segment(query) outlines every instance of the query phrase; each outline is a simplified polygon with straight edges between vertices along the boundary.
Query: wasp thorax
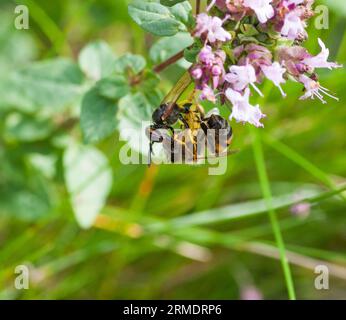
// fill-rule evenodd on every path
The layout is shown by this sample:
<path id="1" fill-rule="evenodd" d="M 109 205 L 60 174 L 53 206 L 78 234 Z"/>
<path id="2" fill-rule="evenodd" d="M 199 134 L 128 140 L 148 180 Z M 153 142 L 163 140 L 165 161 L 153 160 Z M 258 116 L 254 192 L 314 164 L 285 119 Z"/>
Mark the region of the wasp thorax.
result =
<path id="1" fill-rule="evenodd" d="M 174 103 L 173 107 L 169 104 L 165 103 L 160 105 L 160 107 L 155 110 L 152 115 L 152 118 L 155 124 L 166 124 L 171 125 L 175 124 L 178 120 L 179 114 L 179 107 L 175 104 Z M 169 108 L 173 108 L 166 117 L 165 116 Z"/>

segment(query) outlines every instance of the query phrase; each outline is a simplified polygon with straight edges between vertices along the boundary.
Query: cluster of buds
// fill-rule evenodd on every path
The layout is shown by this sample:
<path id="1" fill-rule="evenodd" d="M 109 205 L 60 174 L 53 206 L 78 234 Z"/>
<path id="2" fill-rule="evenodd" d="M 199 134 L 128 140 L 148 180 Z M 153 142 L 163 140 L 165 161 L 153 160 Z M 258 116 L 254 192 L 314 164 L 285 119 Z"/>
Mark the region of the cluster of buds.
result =
<path id="1" fill-rule="evenodd" d="M 321 39 L 318 40 L 322 51 L 316 56 L 311 54 L 301 45 L 308 36 L 306 30 L 307 22 L 313 15 L 312 6 L 315 0 L 213 0 L 209 2 L 207 13 L 202 13 L 197 16 L 194 37 L 200 41 L 202 47 L 190 72 L 198 90 L 202 91 L 200 99 L 216 102 L 218 95 L 222 103 L 228 103 L 232 105 L 232 112 L 230 118 L 243 123 L 249 123 L 258 127 L 264 127 L 261 121 L 265 116 L 258 105 L 254 106 L 250 104 L 250 97 L 254 91 L 261 96 L 263 95 L 258 85 L 267 79 L 275 85 L 285 98 L 286 95 L 282 86 L 288 79 L 301 83 L 304 87 L 304 94 L 300 99 L 317 98 L 326 104 L 325 96 L 336 99 L 329 91 L 318 82 L 318 77 L 314 70 L 321 68 L 338 68 L 342 66 L 328 61 L 329 51 Z"/>

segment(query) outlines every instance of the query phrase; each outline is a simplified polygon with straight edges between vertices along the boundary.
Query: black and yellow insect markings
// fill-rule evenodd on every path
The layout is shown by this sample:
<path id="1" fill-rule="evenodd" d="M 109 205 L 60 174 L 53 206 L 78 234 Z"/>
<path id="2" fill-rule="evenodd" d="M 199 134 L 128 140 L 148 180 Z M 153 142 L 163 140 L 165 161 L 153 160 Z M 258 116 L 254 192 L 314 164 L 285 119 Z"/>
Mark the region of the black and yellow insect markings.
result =
<path id="1" fill-rule="evenodd" d="M 194 88 L 189 96 L 183 100 L 179 101 L 182 96 L 191 83 L 191 78 L 188 71 L 178 82 L 168 95 L 164 99 L 159 107 L 153 112 L 152 116 L 153 124 L 146 130 L 150 141 L 149 154 L 149 164 L 150 166 L 154 143 L 162 143 L 164 147 L 165 152 L 172 163 L 183 162 L 190 163 L 194 163 L 205 156 L 206 149 L 217 158 L 222 154 L 227 154 L 227 150 L 232 140 L 233 133 L 228 121 L 218 114 L 217 109 L 205 115 L 204 109 L 196 100 L 196 91 Z M 158 134 L 159 130 L 167 131 L 171 134 Z M 183 130 L 178 133 L 174 127 L 178 127 Z M 201 143 L 201 133 L 204 134 L 204 142 Z M 211 130 L 214 134 L 209 134 Z"/>

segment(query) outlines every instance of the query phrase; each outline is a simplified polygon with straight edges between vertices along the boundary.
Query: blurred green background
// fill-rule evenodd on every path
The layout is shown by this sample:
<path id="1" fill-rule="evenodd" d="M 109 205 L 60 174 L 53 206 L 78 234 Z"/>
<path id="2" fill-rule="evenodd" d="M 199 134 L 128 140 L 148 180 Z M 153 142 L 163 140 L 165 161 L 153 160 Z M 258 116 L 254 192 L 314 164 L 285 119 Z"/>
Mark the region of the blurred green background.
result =
<path id="1" fill-rule="evenodd" d="M 346 108 L 346 69 L 321 73 L 321 82 L 340 97 L 340 103 L 332 100 L 326 106 L 316 101 L 299 101 L 301 86 L 293 84 L 286 85 L 287 99 L 282 100 L 277 90 L 271 90 L 265 102 L 258 100 L 266 114 L 265 129 L 252 130 L 248 127 L 233 123 L 235 135 L 233 148 L 241 151 L 229 158 L 226 175 L 208 176 L 208 166 L 170 166 L 122 165 L 117 157 L 122 143 L 116 133 L 95 147 L 109 160 L 113 184 L 105 205 L 92 228 L 84 230 L 76 222 L 65 180 L 67 168 L 62 156 L 71 140 L 82 142 L 79 123 L 80 95 L 72 95 L 73 87 L 48 90 L 49 83 L 42 83 L 46 93 L 41 93 L 40 85 L 32 86 L 36 79 L 18 73 L 14 86 L 7 83 L 10 75 L 33 62 L 64 56 L 76 60 L 81 49 L 91 41 L 102 39 L 108 43 L 117 57 L 127 52 L 144 55 L 152 65 L 148 53 L 156 39 L 142 31 L 127 15 L 127 0 L 70 0 L 52 1 L 34 0 L 12 1 L 2 0 L 0 6 L 0 270 L 0 299 L 72 299 L 83 298 L 106 299 L 246 299 L 252 297 L 268 299 L 287 299 L 287 291 L 264 196 L 258 173 L 268 175 L 276 215 L 280 223 L 298 299 L 346 299 L 346 193 L 330 194 L 346 181 Z M 346 12 L 340 0 L 319 1 L 330 6 L 330 29 L 316 30 L 313 21 L 309 27 L 310 37 L 306 45 L 312 53 L 319 53 L 317 38 L 321 37 L 331 50 L 331 59 L 346 63 Z M 27 5 L 30 11 L 30 30 L 14 29 L 15 7 L 18 3 Z M 30 267 L 30 290 L 14 289 L 15 267 L 23 264 Z M 314 268 L 320 264 L 329 266 L 330 290 L 316 290 Z M 174 65 L 162 74 L 161 90 L 166 93 L 183 72 L 181 66 Z M 309 199 L 303 202 L 311 205 L 311 210 L 300 215 L 292 214 L 292 204 L 299 201 L 300 197 Z M 264 154 L 266 172 L 261 164 L 261 150 Z M 81 82 L 75 77 L 72 83 Z"/>

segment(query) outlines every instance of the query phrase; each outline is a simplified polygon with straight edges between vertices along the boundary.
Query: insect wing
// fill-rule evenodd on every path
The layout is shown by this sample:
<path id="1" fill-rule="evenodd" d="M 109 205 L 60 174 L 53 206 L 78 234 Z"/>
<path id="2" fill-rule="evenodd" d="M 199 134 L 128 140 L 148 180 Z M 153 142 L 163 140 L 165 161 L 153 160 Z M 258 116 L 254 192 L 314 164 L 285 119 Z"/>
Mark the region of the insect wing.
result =
<path id="1" fill-rule="evenodd" d="M 190 84 L 192 80 L 190 75 L 188 71 L 181 77 L 181 78 L 173 88 L 167 95 L 164 99 L 162 103 L 163 104 L 168 104 L 168 107 L 165 113 L 162 118 L 165 119 L 169 116 L 173 109 L 175 104 Z"/>
<path id="2" fill-rule="evenodd" d="M 220 112 L 218 108 L 214 108 L 210 110 L 205 116 L 205 118 L 208 118 L 213 115 L 220 115 Z"/>
<path id="3" fill-rule="evenodd" d="M 227 157 L 233 155 L 234 155 L 240 152 L 239 150 L 229 150 L 229 151 L 221 153 L 222 154 L 209 154 L 205 157 L 201 157 L 197 159 L 199 160 L 203 160 L 212 159 L 223 157 Z"/>

